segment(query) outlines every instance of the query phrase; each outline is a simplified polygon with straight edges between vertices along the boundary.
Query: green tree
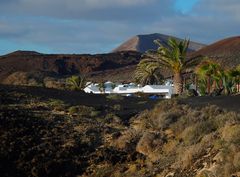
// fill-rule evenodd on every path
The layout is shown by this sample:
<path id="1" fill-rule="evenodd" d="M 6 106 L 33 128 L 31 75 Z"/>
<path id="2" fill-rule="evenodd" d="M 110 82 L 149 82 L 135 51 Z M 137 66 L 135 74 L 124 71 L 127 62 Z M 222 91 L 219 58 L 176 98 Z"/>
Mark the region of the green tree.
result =
<path id="1" fill-rule="evenodd" d="M 167 47 L 165 47 L 161 44 L 159 40 L 157 40 L 153 41 L 160 47 L 155 51 L 148 51 L 143 57 L 146 62 L 154 63 L 154 65 L 160 68 L 166 68 L 170 70 L 172 72 L 173 76 L 173 80 L 175 92 L 177 94 L 181 94 L 183 91 L 183 81 L 182 77 L 183 73 L 194 66 L 196 66 L 199 62 L 199 57 L 190 59 L 187 59 L 187 52 L 189 44 L 189 40 L 178 41 L 172 38 L 169 38 Z"/>
<path id="2" fill-rule="evenodd" d="M 237 67 L 229 71 L 229 76 L 232 78 L 234 86 L 236 92 L 239 92 L 240 76 L 240 65 L 237 66 Z"/>
<path id="3" fill-rule="evenodd" d="M 87 82 L 86 77 L 82 75 L 78 75 L 80 76 L 71 76 L 71 77 L 67 79 L 67 83 L 70 87 L 71 89 L 76 90 L 83 90 L 87 85 L 86 86 Z"/>
<path id="4" fill-rule="evenodd" d="M 160 68 L 153 63 L 146 62 L 145 60 L 142 60 L 137 66 L 136 70 L 134 74 L 134 77 L 137 83 L 143 85 L 148 85 L 161 84 L 163 79 L 163 77 L 160 72 Z"/>
<path id="5" fill-rule="evenodd" d="M 224 70 L 221 74 L 221 77 L 225 93 L 226 94 L 230 94 L 234 92 L 236 92 L 240 91 L 236 89 L 240 89 L 238 87 L 240 76 L 240 71 L 236 68 L 237 69 L 233 69 L 225 71 Z"/>
<path id="6" fill-rule="evenodd" d="M 197 66 L 195 71 L 198 76 L 199 80 L 201 85 L 205 83 L 206 85 L 208 95 L 209 94 L 215 89 L 220 86 L 219 85 L 220 77 L 219 77 L 222 72 L 222 70 L 219 64 L 215 62 L 210 60 L 207 58 L 206 58 Z"/>

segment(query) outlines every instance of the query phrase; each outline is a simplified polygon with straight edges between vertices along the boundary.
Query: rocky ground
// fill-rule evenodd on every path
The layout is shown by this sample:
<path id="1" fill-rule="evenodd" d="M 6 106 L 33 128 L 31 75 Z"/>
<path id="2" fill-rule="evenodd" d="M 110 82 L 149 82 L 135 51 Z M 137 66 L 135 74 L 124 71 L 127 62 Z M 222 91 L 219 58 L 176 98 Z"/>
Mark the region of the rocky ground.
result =
<path id="1" fill-rule="evenodd" d="M 239 175 L 240 169 L 240 117 L 239 113 L 240 103 L 240 96 L 224 97 L 202 97 L 153 101 L 146 98 L 126 98 L 115 95 L 111 96 L 89 95 L 79 92 L 29 87 L 0 86 L 0 172 L 1 176 L 100 176 L 147 176 L 170 177 L 213 176 L 220 177 Z"/>

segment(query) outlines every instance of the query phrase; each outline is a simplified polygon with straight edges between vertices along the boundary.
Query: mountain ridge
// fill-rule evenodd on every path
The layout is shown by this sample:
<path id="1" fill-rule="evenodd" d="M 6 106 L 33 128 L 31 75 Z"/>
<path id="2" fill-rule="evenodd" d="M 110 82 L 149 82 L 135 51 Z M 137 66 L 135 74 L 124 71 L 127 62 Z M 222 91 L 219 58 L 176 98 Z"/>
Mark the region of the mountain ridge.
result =
<path id="1" fill-rule="evenodd" d="M 206 46 L 199 50 L 189 55 L 189 57 L 204 56 L 208 57 L 214 60 L 226 68 L 231 68 L 236 66 L 240 64 L 240 36 L 232 36 L 234 37 L 230 37 L 220 40 L 219 40 L 207 46 Z"/>
<path id="2" fill-rule="evenodd" d="M 112 52 L 129 51 L 135 51 L 143 53 L 147 51 L 148 50 L 156 50 L 158 46 L 153 41 L 158 39 L 164 46 L 167 46 L 167 42 L 169 38 L 173 38 L 177 40 L 177 41 L 181 41 L 184 40 L 173 36 L 156 33 L 152 33 L 154 34 L 143 34 L 134 36 L 124 42 L 114 49 L 113 50 Z M 189 48 L 189 52 L 193 52 L 198 50 L 207 45 L 196 42 L 190 41 Z"/>

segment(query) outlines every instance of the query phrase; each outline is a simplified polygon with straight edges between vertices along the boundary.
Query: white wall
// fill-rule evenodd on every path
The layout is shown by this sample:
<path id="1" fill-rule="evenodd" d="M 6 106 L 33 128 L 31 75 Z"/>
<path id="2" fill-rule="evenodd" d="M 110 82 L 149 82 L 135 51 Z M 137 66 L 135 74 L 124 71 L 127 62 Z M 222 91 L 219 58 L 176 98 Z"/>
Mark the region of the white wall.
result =
<path id="1" fill-rule="evenodd" d="M 164 94 L 166 98 L 171 98 L 171 96 L 173 93 L 173 88 L 172 86 L 160 85 L 147 85 L 143 87 L 134 87 L 132 86 L 128 87 L 125 85 L 120 85 L 112 89 L 111 85 L 108 85 L 106 84 L 105 92 L 103 93 L 109 94 L 113 93 L 120 94 L 131 94 L 139 92 L 157 94 Z M 102 94 L 103 94 L 99 89 L 99 87 L 95 84 L 94 86 L 93 84 L 88 86 L 83 90 L 87 93 Z"/>

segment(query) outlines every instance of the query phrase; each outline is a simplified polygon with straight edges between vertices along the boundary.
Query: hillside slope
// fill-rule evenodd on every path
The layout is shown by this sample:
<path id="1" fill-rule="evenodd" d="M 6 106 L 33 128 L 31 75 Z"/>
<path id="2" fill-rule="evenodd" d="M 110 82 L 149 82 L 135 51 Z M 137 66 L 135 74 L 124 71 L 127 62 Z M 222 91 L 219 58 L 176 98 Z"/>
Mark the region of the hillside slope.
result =
<path id="1" fill-rule="evenodd" d="M 125 42 L 115 49 L 114 48 L 113 52 L 126 51 L 137 51 L 143 53 L 148 50 L 150 49 L 155 50 L 157 49 L 157 45 L 153 42 L 154 40 L 159 39 L 162 44 L 166 46 L 169 38 L 172 37 L 178 40 L 183 40 L 172 36 L 170 36 L 156 33 L 154 34 L 142 35 L 138 35 L 133 37 Z M 206 45 L 194 42 L 190 42 L 189 49 L 190 52 L 199 50 L 200 49 Z"/>
<path id="2" fill-rule="evenodd" d="M 124 67 L 128 66 L 135 65 L 139 62 L 140 57 L 140 53 L 134 52 L 122 52 L 106 54 L 88 55 L 77 55 L 55 54 L 43 54 L 35 52 L 29 51 L 17 51 L 10 54 L 6 55 L 0 57 L 0 82 L 4 82 L 9 76 L 17 72 L 24 73 L 40 73 L 43 75 L 58 77 L 64 77 L 70 75 L 82 73 L 87 74 L 94 72 L 110 70 Z"/>
<path id="3" fill-rule="evenodd" d="M 86 94 L 78 91 L 72 91 L 34 87 L 0 86 L 0 140 L 1 144 L 0 153 L 0 173 L 2 177 L 43 176 L 60 176 L 71 177 L 75 176 L 90 177 L 110 177 L 123 176 L 130 177 L 134 176 L 147 177 L 201 177 L 205 176 L 224 177 L 239 177 L 240 171 L 240 116 L 239 112 L 240 102 L 240 96 L 200 97 L 166 100 L 152 100 L 142 97 L 114 97 L 103 95 Z"/>
<path id="4" fill-rule="evenodd" d="M 240 64 L 240 36 L 236 36 L 238 37 L 233 37 L 221 40 L 203 48 L 191 54 L 190 57 L 203 56 L 207 56 L 218 62 L 223 66 L 229 68 L 234 67 L 239 64 Z"/>

